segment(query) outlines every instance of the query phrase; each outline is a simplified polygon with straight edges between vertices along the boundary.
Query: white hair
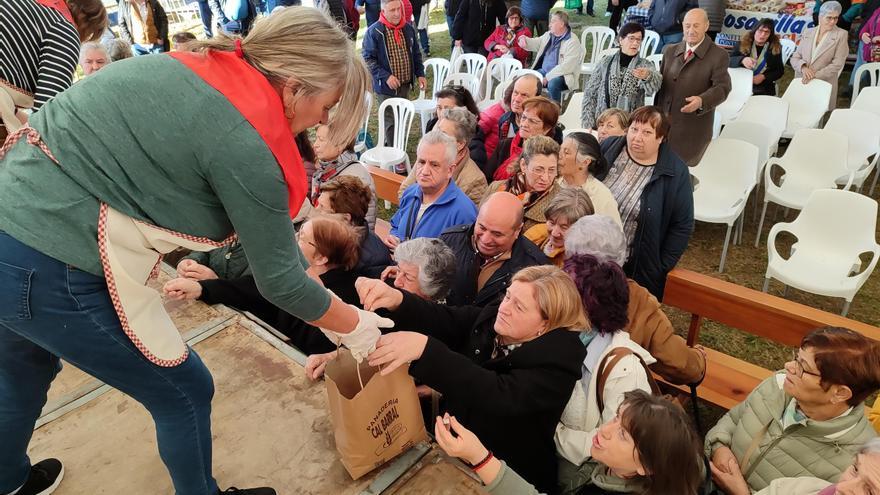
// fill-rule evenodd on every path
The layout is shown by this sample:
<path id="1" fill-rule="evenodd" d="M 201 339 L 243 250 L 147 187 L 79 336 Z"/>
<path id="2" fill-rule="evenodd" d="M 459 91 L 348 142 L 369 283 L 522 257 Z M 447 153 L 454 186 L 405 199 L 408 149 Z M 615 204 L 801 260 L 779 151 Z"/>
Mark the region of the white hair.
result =
<path id="1" fill-rule="evenodd" d="M 834 0 L 823 2 L 821 5 L 819 12 L 819 17 L 824 17 L 830 14 L 837 14 L 839 15 L 842 11 L 842 5 L 838 2 Z"/>
<path id="2" fill-rule="evenodd" d="M 867 455 L 880 455 L 880 437 L 875 437 L 870 439 L 863 445 L 859 451 L 860 454 Z"/>
<path id="3" fill-rule="evenodd" d="M 89 51 L 96 50 L 103 52 L 105 57 L 110 61 L 110 57 L 107 48 L 99 42 L 86 42 L 81 45 L 79 56 L 79 61 L 81 64 L 85 56 Z"/>
<path id="4" fill-rule="evenodd" d="M 447 120 L 455 124 L 455 140 L 461 142 L 470 142 L 476 131 L 477 123 L 477 117 L 464 107 L 455 107 L 444 110 L 439 118 Z"/>
<path id="5" fill-rule="evenodd" d="M 445 146 L 445 154 L 444 158 L 446 166 L 452 166 L 455 164 L 457 152 L 457 147 L 455 138 L 447 135 L 438 129 L 435 129 L 424 135 L 420 141 L 417 148 L 417 156 L 419 155 L 423 146 L 439 144 Z"/>
<path id="6" fill-rule="evenodd" d="M 442 241 L 435 238 L 417 238 L 400 243 L 394 250 L 394 259 L 398 264 L 402 262 L 415 265 L 419 268 L 418 281 L 421 292 L 430 299 L 435 301 L 445 298 L 449 291 L 456 273 L 456 266 L 457 262 L 454 252 Z"/>
<path id="7" fill-rule="evenodd" d="M 601 262 L 612 261 L 621 266 L 625 263 L 627 252 L 627 242 L 621 227 L 612 218 L 598 214 L 583 216 L 571 226 L 565 238 L 565 256 L 580 255 L 593 255 Z"/>

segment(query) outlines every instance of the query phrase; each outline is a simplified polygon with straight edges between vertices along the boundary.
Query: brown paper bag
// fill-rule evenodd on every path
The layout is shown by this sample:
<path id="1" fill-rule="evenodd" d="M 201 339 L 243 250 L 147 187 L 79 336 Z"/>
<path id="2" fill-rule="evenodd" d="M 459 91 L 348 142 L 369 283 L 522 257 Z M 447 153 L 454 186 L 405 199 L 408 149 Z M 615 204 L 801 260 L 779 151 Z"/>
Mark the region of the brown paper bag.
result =
<path id="1" fill-rule="evenodd" d="M 360 363 L 360 377 L 358 373 L 358 365 L 347 349 L 340 349 L 338 357 L 327 364 L 325 371 L 325 380 L 331 419 L 337 448 L 343 464 L 354 480 L 361 477 L 420 442 L 426 440 L 427 436 L 413 379 L 408 375 L 408 366 L 402 366 L 387 376 L 380 376 L 378 368 L 370 367 L 366 361 Z"/>

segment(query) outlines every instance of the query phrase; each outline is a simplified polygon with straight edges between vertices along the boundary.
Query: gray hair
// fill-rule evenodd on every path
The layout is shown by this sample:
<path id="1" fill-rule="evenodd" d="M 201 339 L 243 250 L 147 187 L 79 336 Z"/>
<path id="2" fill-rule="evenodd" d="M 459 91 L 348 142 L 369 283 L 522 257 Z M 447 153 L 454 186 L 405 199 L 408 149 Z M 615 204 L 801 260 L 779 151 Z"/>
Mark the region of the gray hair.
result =
<path id="1" fill-rule="evenodd" d="M 819 12 L 819 17 L 824 17 L 830 14 L 837 14 L 839 15 L 842 11 L 842 7 L 840 3 L 834 0 L 823 2 L 821 5 Z"/>
<path id="2" fill-rule="evenodd" d="M 456 130 L 454 137 L 457 142 L 469 143 L 476 131 L 477 121 L 477 117 L 464 107 L 454 107 L 444 110 L 441 115 L 441 118 L 449 121 L 455 124 Z"/>
<path id="3" fill-rule="evenodd" d="M 561 217 L 567 220 L 570 224 L 585 216 L 594 214 L 594 207 L 591 200 L 584 190 L 578 187 L 565 187 L 558 191 L 546 208 L 544 214 L 546 219 L 556 222 Z"/>
<path id="4" fill-rule="evenodd" d="M 880 437 L 875 437 L 868 440 L 859 450 L 859 454 L 866 455 L 880 455 Z"/>
<path id="5" fill-rule="evenodd" d="M 449 291 L 456 274 L 457 261 L 452 249 L 439 239 L 433 238 L 416 238 L 401 243 L 395 248 L 394 259 L 398 264 L 402 262 L 414 264 L 419 267 L 418 281 L 420 289 L 429 299 L 436 301 L 445 298 Z"/>
<path id="6" fill-rule="evenodd" d="M 434 129 L 423 136 L 418 145 L 417 150 L 417 157 L 423 146 L 440 144 L 445 146 L 445 160 L 447 165 L 452 166 L 456 163 L 457 149 L 456 141 L 454 138 L 447 135 L 438 129 Z"/>
<path id="7" fill-rule="evenodd" d="M 380 8 L 383 10 L 385 9 L 386 5 L 392 1 L 401 1 L 402 3 L 402 0 L 381 0 L 380 4 Z"/>
<path id="8" fill-rule="evenodd" d="M 626 238 L 620 226 L 611 218 L 603 215 L 595 214 L 585 216 L 581 218 L 571 226 L 567 233 L 565 241 L 565 250 L 566 256 L 585 254 L 595 256 L 600 262 L 613 261 L 622 267 L 627 257 L 627 245 Z"/>
<path id="9" fill-rule="evenodd" d="M 92 50 L 98 50 L 104 53 L 104 54 L 108 59 L 108 63 L 110 58 L 108 51 L 100 42 L 95 42 L 94 41 L 90 42 L 82 43 L 79 54 L 79 61 L 81 64 L 86 53 Z"/>
<path id="10" fill-rule="evenodd" d="M 115 39 L 106 41 L 105 43 L 105 47 L 112 62 L 132 57 L 133 55 L 131 45 L 128 41 L 122 39 L 116 38 Z"/>

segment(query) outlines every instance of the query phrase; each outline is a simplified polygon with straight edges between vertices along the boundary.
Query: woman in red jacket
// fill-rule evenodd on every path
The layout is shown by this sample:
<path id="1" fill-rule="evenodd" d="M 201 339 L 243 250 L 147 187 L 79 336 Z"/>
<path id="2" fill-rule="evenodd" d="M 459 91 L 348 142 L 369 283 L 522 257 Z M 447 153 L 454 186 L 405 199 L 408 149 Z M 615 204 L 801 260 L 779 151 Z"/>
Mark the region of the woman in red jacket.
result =
<path id="1" fill-rule="evenodd" d="M 488 51 L 487 59 L 490 61 L 495 58 L 507 55 L 512 52 L 513 57 L 521 61 L 525 67 L 528 52 L 522 48 L 516 43 L 520 36 L 532 37 L 531 31 L 523 25 L 521 9 L 515 6 L 511 6 L 506 13 L 507 24 L 498 26 L 492 34 L 488 37 L 484 43 L 484 48 Z"/>

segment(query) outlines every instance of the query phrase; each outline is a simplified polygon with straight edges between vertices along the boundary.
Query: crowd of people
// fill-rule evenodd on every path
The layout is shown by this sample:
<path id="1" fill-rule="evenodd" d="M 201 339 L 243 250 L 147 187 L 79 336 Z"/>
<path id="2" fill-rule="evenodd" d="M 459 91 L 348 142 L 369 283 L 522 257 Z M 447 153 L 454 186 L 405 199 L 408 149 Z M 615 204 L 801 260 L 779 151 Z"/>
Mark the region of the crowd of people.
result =
<path id="1" fill-rule="evenodd" d="M 32 465 L 25 452 L 61 358 L 141 401 L 156 422 L 159 447 L 178 494 L 270 495 L 273 488 L 220 490 L 211 474 L 210 406 L 213 380 L 197 355 L 161 324 L 161 305 L 136 282 L 150 274 L 163 255 L 181 247 L 190 252 L 176 264 L 177 276 L 162 288 L 165 298 L 225 304 L 258 315 L 307 356 L 306 374 L 317 380 L 342 343 L 360 360 L 392 369 L 407 363 L 422 395 L 439 395 L 442 414 L 428 422 L 440 447 L 470 466 L 491 494 L 727 494 L 854 495 L 880 493 L 880 446 L 863 402 L 880 388 L 880 344 L 844 328 L 818 328 L 806 335 L 783 369 L 770 376 L 710 429 L 703 440 L 682 407 L 661 395 L 653 373 L 674 384 L 698 384 L 706 374 L 706 352 L 679 337 L 660 305 L 667 275 L 684 255 L 694 227 L 693 187 L 688 167 L 697 163 L 711 140 L 714 112 L 731 90 L 728 66 L 751 69 L 755 94 L 773 94 L 784 70 L 773 22 L 758 22 L 730 55 L 712 41 L 712 13 L 674 0 L 656 0 L 649 16 L 664 45 L 661 69 L 639 55 L 647 29 L 633 22 L 617 26 L 617 48 L 582 81 L 583 49 L 566 13 L 534 0 L 510 8 L 501 0 L 448 0 L 445 6 L 453 44 L 466 52 L 519 59 L 535 70 L 510 80 L 502 100 L 480 111 L 470 90 L 451 84 L 434 94 L 438 106 L 415 150 L 414 165 L 398 190 L 399 206 L 387 223 L 377 217 L 376 184 L 354 150 L 371 91 L 379 101 L 426 88 L 427 4 L 400 0 L 319 2 L 320 10 L 284 3 L 219 0 L 200 2 L 205 38 L 169 33 L 167 16 L 158 0 L 119 0 L 118 37 L 108 30 L 106 12 L 99 0 L 7 0 L 0 13 L 34 21 L 0 25 L 1 41 L 29 40 L 0 55 L 0 97 L 6 141 L 0 154 L 0 401 L 0 475 L 0 494 L 49 495 L 64 476 L 61 462 L 51 458 Z M 837 81 L 847 50 L 840 3 L 830 0 L 817 7 L 818 26 L 807 31 L 791 62 L 798 78 Z M 559 122 L 564 93 L 583 87 L 582 130 L 565 132 Z M 351 41 L 364 12 L 368 23 L 360 53 Z M 860 44 L 872 45 L 876 33 L 866 24 Z M 77 61 L 85 79 L 71 84 Z M 54 44 L 61 49 L 48 57 L 40 47 Z M 172 80 L 180 91 L 159 90 Z M 867 4 L 860 15 L 876 18 Z M 656 107 L 643 104 L 654 93 Z"/>

